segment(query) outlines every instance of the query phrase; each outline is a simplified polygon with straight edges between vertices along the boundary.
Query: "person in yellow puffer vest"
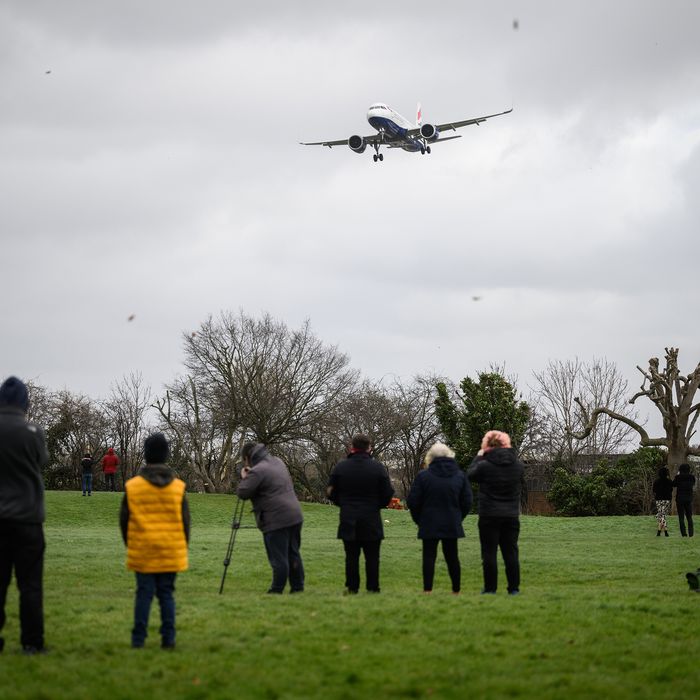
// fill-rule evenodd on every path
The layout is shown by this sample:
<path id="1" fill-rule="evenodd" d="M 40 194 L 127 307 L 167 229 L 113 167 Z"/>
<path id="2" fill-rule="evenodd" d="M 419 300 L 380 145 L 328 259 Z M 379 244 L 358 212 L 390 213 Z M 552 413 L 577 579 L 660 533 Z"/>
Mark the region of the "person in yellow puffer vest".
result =
<path id="1" fill-rule="evenodd" d="M 175 646 L 175 604 L 174 595 L 176 574 L 188 569 L 188 549 L 190 526 L 189 508 L 185 493 L 185 485 L 166 464 L 169 454 L 169 445 L 163 433 L 154 433 L 144 440 L 144 456 L 146 464 L 136 476 L 126 482 L 120 515 L 120 525 L 123 539 L 127 547 L 127 569 L 135 572 L 137 583 L 132 634 L 132 648 L 143 648 L 146 639 L 150 608 L 154 595 L 158 598 L 161 617 L 161 648 L 172 650 Z"/>

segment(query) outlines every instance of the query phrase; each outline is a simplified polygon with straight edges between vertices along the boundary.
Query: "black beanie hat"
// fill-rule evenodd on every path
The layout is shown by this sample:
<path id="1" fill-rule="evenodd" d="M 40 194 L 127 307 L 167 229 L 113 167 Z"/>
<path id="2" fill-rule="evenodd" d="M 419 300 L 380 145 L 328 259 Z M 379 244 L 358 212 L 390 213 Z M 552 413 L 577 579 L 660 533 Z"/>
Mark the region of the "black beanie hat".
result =
<path id="1" fill-rule="evenodd" d="M 13 376 L 9 376 L 0 387 L 0 406 L 10 406 L 20 408 L 25 414 L 28 410 L 29 402 L 29 397 L 27 387 L 21 380 Z"/>
<path id="2" fill-rule="evenodd" d="M 144 442 L 144 457 L 147 464 L 162 464 L 166 462 L 169 456 L 169 447 L 168 442 L 165 436 L 161 431 L 150 435 Z"/>

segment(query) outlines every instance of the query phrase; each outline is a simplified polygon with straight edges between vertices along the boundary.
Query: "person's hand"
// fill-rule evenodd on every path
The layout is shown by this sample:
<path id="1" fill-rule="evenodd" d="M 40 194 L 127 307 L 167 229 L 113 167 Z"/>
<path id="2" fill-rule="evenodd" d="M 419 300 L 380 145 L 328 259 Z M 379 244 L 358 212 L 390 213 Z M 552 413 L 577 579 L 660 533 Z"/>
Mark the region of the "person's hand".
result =
<path id="1" fill-rule="evenodd" d="M 477 454 L 477 456 L 483 456 L 484 452 L 484 450 L 482 449 L 480 449 Z"/>
<path id="2" fill-rule="evenodd" d="M 250 468 L 248 467 L 243 467 L 241 470 L 241 478 L 244 479 L 247 477 L 250 471 Z"/>

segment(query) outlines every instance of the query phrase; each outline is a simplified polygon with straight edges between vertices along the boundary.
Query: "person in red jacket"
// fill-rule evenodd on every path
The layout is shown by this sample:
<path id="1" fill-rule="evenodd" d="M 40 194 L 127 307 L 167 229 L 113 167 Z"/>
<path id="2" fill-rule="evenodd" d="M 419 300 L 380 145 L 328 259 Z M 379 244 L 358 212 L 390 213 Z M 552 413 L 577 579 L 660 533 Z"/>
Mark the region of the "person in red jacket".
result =
<path id="1" fill-rule="evenodd" d="M 113 448 L 109 448 L 106 455 L 105 454 L 102 460 L 102 467 L 105 479 L 105 488 L 110 491 L 115 491 L 115 473 L 120 462 L 118 457 L 114 452 Z"/>

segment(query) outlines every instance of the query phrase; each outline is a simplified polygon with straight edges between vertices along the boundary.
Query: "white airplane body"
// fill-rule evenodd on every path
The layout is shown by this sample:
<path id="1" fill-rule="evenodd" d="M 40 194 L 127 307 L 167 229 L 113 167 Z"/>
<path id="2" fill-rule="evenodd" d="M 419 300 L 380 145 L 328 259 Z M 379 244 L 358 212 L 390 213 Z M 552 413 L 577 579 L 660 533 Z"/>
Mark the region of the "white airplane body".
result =
<path id="1" fill-rule="evenodd" d="M 416 123 L 413 124 L 384 103 L 375 103 L 368 109 L 367 120 L 377 133 L 367 136 L 353 135 L 346 139 L 316 142 L 302 142 L 302 145 L 320 145 L 329 147 L 346 145 L 354 152 L 363 153 L 369 144 L 374 150 L 373 158 L 375 162 L 383 160 L 383 155 L 379 150 L 382 145 L 388 148 L 399 148 L 411 152 L 430 153 L 432 144 L 462 137 L 460 135 L 442 136 L 442 132 L 453 131 L 464 126 L 480 123 L 494 117 L 512 112 L 512 108 L 499 113 L 441 124 L 423 123 L 420 103 L 418 106 Z"/>

